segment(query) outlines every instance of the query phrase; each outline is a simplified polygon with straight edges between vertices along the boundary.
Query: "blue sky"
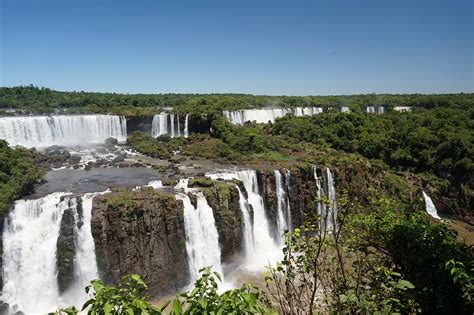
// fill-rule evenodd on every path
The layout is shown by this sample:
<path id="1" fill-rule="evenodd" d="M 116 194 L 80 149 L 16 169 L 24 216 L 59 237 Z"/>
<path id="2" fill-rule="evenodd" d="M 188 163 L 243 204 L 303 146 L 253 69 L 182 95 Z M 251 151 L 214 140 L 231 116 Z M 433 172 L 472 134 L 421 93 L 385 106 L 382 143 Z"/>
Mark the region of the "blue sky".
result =
<path id="1" fill-rule="evenodd" d="M 74 90 L 143 93 L 181 92 L 204 93 L 239 92 L 257 94 L 316 95 L 374 93 L 437 93 L 474 91 L 474 0 L 391 0 L 275 1 L 265 0 L 243 1 L 147 1 L 67 0 L 61 1 L 41 0 L 0 0 L 0 86 L 9 86 L 33 84 L 60 90 Z"/>

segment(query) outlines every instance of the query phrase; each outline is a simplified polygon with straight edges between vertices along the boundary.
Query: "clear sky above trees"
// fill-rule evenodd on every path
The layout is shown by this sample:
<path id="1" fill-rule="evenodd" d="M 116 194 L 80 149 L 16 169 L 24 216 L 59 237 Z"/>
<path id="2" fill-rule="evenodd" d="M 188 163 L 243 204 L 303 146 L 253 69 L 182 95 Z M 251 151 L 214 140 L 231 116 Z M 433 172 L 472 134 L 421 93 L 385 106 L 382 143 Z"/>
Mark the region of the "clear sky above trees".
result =
<path id="1" fill-rule="evenodd" d="M 241 92 L 257 94 L 284 94 L 297 95 L 371 93 L 413 93 L 474 92 L 473 2 L 468 0 L 306 1 L 143 1 L 72 0 L 68 1 L 0 0 L 0 37 L 0 86 L 10 86 L 32 84 L 62 90 L 77 90 L 143 93 L 160 92 Z"/>

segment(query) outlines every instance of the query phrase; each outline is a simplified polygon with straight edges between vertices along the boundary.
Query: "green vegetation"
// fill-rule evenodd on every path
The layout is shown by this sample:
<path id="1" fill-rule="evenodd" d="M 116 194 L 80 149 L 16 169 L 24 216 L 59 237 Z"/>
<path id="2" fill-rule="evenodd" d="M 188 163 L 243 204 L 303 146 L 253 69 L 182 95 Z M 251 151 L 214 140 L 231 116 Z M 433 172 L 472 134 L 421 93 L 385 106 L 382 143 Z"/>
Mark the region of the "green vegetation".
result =
<path id="1" fill-rule="evenodd" d="M 303 97 L 291 96 L 258 96 L 242 94 L 128 94 L 79 92 L 64 92 L 56 91 L 46 88 L 39 88 L 30 85 L 10 88 L 4 87 L 0 88 L 0 108 L 15 108 L 38 113 L 51 112 L 57 109 L 65 109 L 71 112 L 115 113 L 129 116 L 158 113 L 165 107 L 172 107 L 179 112 L 198 114 L 248 108 L 258 108 L 266 106 L 294 107 L 299 106 L 320 106 L 324 107 L 361 105 L 384 106 L 388 108 L 395 106 L 414 106 L 427 108 L 442 107 L 452 107 L 468 109 L 474 105 L 474 98 L 473 94 L 424 95 L 416 94 L 404 95 L 374 94 L 339 96 L 307 96 Z"/>
<path id="2" fill-rule="evenodd" d="M 272 130 L 272 134 L 285 136 L 288 142 L 305 141 L 316 144 L 327 144 L 335 149 L 347 152 L 357 152 L 370 159 L 380 159 L 395 169 L 419 172 L 431 172 L 440 177 L 452 179 L 453 182 L 466 183 L 471 177 L 474 170 L 474 164 L 472 158 L 474 154 L 474 121 L 474 107 L 465 110 L 454 108 L 439 108 L 404 114 L 397 113 L 381 115 L 369 115 L 358 112 L 348 114 L 334 113 L 299 118 L 288 116 L 277 121 Z"/>
<path id="3" fill-rule="evenodd" d="M 101 280 L 93 280 L 86 289 L 86 293 L 91 293 L 93 297 L 83 305 L 82 310 L 87 310 L 87 314 L 93 315 L 122 314 L 145 314 L 156 315 L 168 313 L 173 315 L 202 314 L 274 314 L 272 310 L 262 306 L 259 302 L 262 294 L 250 285 L 245 285 L 241 288 L 227 291 L 222 294 L 217 293 L 218 286 L 217 282 L 220 278 L 219 274 L 210 272 L 209 268 L 201 269 L 202 277 L 195 282 L 193 290 L 186 292 L 159 308 L 145 300 L 150 296 L 146 295 L 147 286 L 138 275 L 133 274 L 123 278 L 119 287 L 105 286 Z M 74 315 L 79 314 L 79 310 L 74 307 L 60 309 L 50 315 Z"/>
<path id="4" fill-rule="evenodd" d="M 132 134 L 127 140 L 127 144 L 128 144 L 138 151 L 146 155 L 157 158 L 166 159 L 171 158 L 171 154 L 169 149 L 167 145 L 148 135 L 142 132 L 138 131 Z"/>
<path id="5" fill-rule="evenodd" d="M 37 181 L 43 175 L 44 171 L 35 166 L 35 160 L 33 151 L 19 147 L 17 148 L 10 148 L 4 140 L 0 140 L 0 215 L 3 215 L 10 207 L 14 200 L 18 199 L 22 196 L 32 192 L 34 185 Z"/>

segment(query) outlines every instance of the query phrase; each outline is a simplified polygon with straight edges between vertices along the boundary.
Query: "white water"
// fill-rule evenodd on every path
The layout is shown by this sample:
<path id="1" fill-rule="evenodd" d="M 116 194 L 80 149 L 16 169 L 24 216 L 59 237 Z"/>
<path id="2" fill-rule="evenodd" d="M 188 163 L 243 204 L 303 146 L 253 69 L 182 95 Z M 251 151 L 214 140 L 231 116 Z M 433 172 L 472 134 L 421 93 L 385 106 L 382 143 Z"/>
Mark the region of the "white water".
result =
<path id="1" fill-rule="evenodd" d="M 423 191 L 423 195 L 425 202 L 425 206 L 427 213 L 431 216 L 436 219 L 440 219 L 442 218 L 438 215 L 437 210 L 431 198 Z"/>
<path id="2" fill-rule="evenodd" d="M 402 112 L 411 112 L 412 110 L 413 109 L 409 106 L 397 106 L 393 108 L 395 110 L 393 111 Z"/>
<path id="3" fill-rule="evenodd" d="M 188 179 L 182 179 L 175 188 L 182 189 L 186 192 L 175 195 L 177 199 L 182 200 L 184 207 L 184 221 L 186 237 L 186 248 L 188 257 L 189 269 L 192 283 L 200 277 L 199 270 L 204 267 L 212 266 L 212 271 L 218 272 L 224 278 L 221 262 L 221 252 L 218 239 L 218 233 L 216 227 L 212 208 L 208 204 L 206 199 L 201 192 L 195 192 L 187 187 Z M 197 204 L 195 209 L 187 193 L 191 193 L 197 196 Z"/>
<path id="4" fill-rule="evenodd" d="M 252 109 L 233 111 L 224 111 L 223 114 L 232 124 L 243 124 L 248 121 L 255 121 L 258 123 L 263 123 L 274 122 L 278 118 L 282 117 L 290 113 L 296 116 L 309 116 L 318 114 L 322 112 L 322 108 L 318 107 L 297 107 L 295 108 L 284 108 L 262 109 Z"/>
<path id="5" fill-rule="evenodd" d="M 127 134 L 126 127 L 126 120 L 122 117 L 110 115 L 60 115 L 56 116 L 28 116 L 6 117 L 0 117 L 0 139 L 4 139 L 12 146 L 19 145 L 27 147 L 35 147 L 42 148 L 54 145 L 61 145 L 65 146 L 101 143 L 108 137 L 114 137 L 120 142 L 126 141 Z"/>
<path id="6" fill-rule="evenodd" d="M 256 170 L 241 170 L 241 171 L 222 173 L 210 173 L 205 175 L 213 179 L 223 179 L 227 180 L 234 179 L 238 179 L 242 181 L 247 192 L 248 196 L 247 203 L 252 206 L 253 212 L 253 235 L 255 254 L 247 258 L 245 266 L 250 269 L 260 270 L 261 268 L 277 261 L 281 258 L 281 251 L 279 246 L 271 236 L 270 233 L 269 223 L 266 214 L 263 200 L 259 193 Z"/>
<path id="7" fill-rule="evenodd" d="M 277 196 L 277 228 L 278 232 L 277 241 L 279 245 L 283 245 L 283 239 L 282 237 L 285 231 L 291 229 L 291 215 L 289 207 L 289 202 L 286 189 L 285 189 L 282 176 L 279 170 L 274 170 L 275 180 L 275 184 Z M 288 184 L 288 175 L 286 175 L 286 181 Z M 288 172 L 285 174 L 289 174 Z"/>
<path id="8" fill-rule="evenodd" d="M 46 313 L 55 309 L 59 300 L 59 294 L 56 277 L 56 245 L 59 234 L 61 218 L 64 210 L 68 208 L 69 198 L 59 201 L 66 193 L 58 192 L 36 200 L 20 200 L 15 202 L 14 207 L 4 222 L 3 245 L 4 249 L 3 260 L 4 285 L 2 299 L 12 307 L 16 307 L 15 311 L 20 310 L 26 313 Z"/>
<path id="9" fill-rule="evenodd" d="M 98 278 L 94 241 L 91 232 L 91 221 L 92 199 L 99 193 L 87 193 L 82 198 L 82 218 L 79 218 L 77 211 L 77 198 L 67 197 L 67 193 L 57 192 L 35 200 L 20 200 L 15 202 L 14 207 L 5 221 L 3 240 L 4 251 L 3 258 L 4 285 L 2 299 L 11 306 L 10 313 L 20 310 L 27 314 L 39 314 L 53 311 L 59 306 L 66 306 L 73 305 L 80 307 L 88 298 L 84 290 L 91 280 Z M 57 283 L 57 270 L 56 253 L 61 221 L 64 211 L 69 208 L 73 209 L 75 221 L 76 249 L 76 255 L 74 263 L 74 281 L 65 293 L 60 294 Z M 81 220 L 81 225 L 77 224 Z"/>
<path id="10" fill-rule="evenodd" d="M 239 195 L 239 203 L 240 209 L 242 213 L 244 226 L 243 228 L 244 244 L 245 257 L 248 259 L 248 257 L 251 257 L 256 254 L 253 233 L 253 226 L 249 210 L 249 206 L 247 201 L 241 191 L 238 185 L 236 185 Z"/>
<path id="11" fill-rule="evenodd" d="M 320 228 L 325 230 L 328 226 L 328 217 L 327 212 L 326 205 L 322 199 L 325 194 L 324 193 L 324 189 L 322 188 L 321 181 L 317 175 L 316 168 L 317 167 L 313 167 L 314 173 L 315 183 L 316 181 L 317 197 L 318 201 L 317 206 L 317 213 L 320 217 Z"/>
<path id="12" fill-rule="evenodd" d="M 373 114 L 377 113 L 380 114 L 384 114 L 385 112 L 385 108 L 380 106 L 379 107 L 369 106 L 366 108 L 366 112 L 369 113 Z"/>
<path id="13" fill-rule="evenodd" d="M 338 225 L 337 216 L 338 218 L 338 213 L 336 197 L 336 191 L 335 189 L 333 177 L 331 172 L 328 167 L 327 169 L 326 167 L 327 182 L 328 188 L 328 199 L 329 203 L 328 214 L 328 219 L 327 223 L 328 225 L 328 229 L 337 229 Z"/>
<path id="14" fill-rule="evenodd" d="M 77 239 L 76 246 L 76 255 L 74 265 L 74 281 L 71 286 L 61 299 L 62 305 L 71 305 L 82 306 L 88 298 L 83 289 L 88 285 L 89 285 L 91 280 L 99 278 L 98 270 L 95 252 L 95 246 L 91 231 L 92 203 L 95 196 L 99 195 L 99 193 L 88 193 L 83 195 L 82 200 L 82 224 L 80 227 L 77 223 L 77 219 L 81 220 L 81 218 L 77 218 L 77 211 L 76 214 L 76 235 Z"/>
<path id="15" fill-rule="evenodd" d="M 184 126 L 181 125 L 179 116 L 171 113 L 162 113 L 154 116 L 152 123 L 151 134 L 153 137 L 157 137 L 161 135 L 168 135 L 171 137 L 182 137 L 180 136 L 188 137 L 188 115 L 185 116 L 185 121 Z"/>
<path id="16" fill-rule="evenodd" d="M 350 111 L 349 107 L 345 106 L 341 107 L 341 112 L 345 113 L 349 113 Z"/>

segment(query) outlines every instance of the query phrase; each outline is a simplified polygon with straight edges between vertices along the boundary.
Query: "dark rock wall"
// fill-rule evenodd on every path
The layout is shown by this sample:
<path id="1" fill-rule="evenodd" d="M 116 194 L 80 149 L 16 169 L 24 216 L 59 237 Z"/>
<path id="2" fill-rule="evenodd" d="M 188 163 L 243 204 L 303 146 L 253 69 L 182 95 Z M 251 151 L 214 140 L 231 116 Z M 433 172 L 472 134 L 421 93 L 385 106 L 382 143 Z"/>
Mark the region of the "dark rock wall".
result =
<path id="1" fill-rule="evenodd" d="M 96 248 L 96 252 L 101 278 L 108 282 L 117 283 L 123 276 L 133 273 L 139 274 L 148 285 L 152 295 L 163 295 L 175 292 L 189 283 L 189 276 L 183 215 L 183 207 L 182 202 L 176 200 L 172 194 L 155 192 L 152 188 L 143 188 L 139 191 L 118 191 L 94 198 L 92 213 L 92 232 Z"/>
<path id="2" fill-rule="evenodd" d="M 234 255 L 243 252 L 243 220 L 242 213 L 240 209 L 238 190 L 233 183 L 217 183 L 212 187 L 203 189 L 203 193 L 207 200 L 209 205 L 213 210 L 216 226 L 219 236 L 219 242 L 221 249 L 221 256 L 222 262 L 226 263 L 231 262 Z"/>
<path id="3" fill-rule="evenodd" d="M 65 292 L 74 280 L 74 262 L 76 254 L 76 237 L 75 228 L 76 222 L 74 214 L 75 209 L 70 207 L 64 211 L 61 221 L 59 235 L 56 246 L 57 265 L 58 273 L 57 279 L 59 291 L 60 293 Z"/>

